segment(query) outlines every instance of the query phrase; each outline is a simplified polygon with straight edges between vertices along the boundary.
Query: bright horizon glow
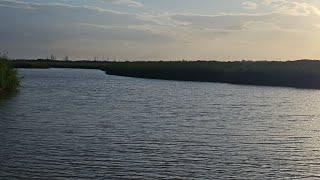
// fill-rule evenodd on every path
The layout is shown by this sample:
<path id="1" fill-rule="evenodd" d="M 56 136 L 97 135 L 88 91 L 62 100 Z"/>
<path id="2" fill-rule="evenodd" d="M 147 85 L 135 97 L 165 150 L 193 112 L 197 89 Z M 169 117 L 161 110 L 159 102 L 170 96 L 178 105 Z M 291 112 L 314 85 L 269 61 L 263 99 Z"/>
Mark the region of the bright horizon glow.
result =
<path id="1" fill-rule="evenodd" d="M 9 55 L 14 58 L 44 58 L 53 54 L 62 59 L 65 55 L 73 59 L 92 59 L 97 55 L 100 59 L 137 60 L 196 60 L 200 59 L 207 60 L 282 60 L 305 59 L 320 59 L 320 0 L 160 0 L 50 0 L 46 1 L 40 0 L 0 0 L 0 19 L 2 23 L 0 30 L 0 49 L 9 51 Z"/>

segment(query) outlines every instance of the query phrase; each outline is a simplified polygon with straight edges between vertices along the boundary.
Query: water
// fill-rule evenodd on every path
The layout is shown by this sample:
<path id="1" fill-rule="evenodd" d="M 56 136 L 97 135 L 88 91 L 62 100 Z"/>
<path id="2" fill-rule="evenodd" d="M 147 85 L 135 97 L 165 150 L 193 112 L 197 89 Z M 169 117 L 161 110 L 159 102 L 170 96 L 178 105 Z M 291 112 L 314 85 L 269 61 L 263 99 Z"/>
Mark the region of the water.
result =
<path id="1" fill-rule="evenodd" d="M 224 179 L 269 179 L 320 178 L 320 91 L 285 88 L 242 86 L 224 84 L 170 81 L 138 79 L 105 75 L 102 71 L 93 70 L 61 69 L 37 70 L 20 69 L 19 73 L 23 78 L 21 91 L 16 96 L 0 100 L 0 179 L 131 179 Z"/>

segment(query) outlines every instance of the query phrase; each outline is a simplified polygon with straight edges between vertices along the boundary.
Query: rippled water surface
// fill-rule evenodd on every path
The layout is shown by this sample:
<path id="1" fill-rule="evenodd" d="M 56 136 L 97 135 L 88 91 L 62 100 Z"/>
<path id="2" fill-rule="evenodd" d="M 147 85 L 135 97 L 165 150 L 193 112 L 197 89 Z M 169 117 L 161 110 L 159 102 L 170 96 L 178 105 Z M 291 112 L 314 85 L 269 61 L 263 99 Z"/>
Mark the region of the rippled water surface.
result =
<path id="1" fill-rule="evenodd" d="M 139 179 L 233 179 L 269 179 L 320 178 L 320 91 L 285 88 L 242 86 L 224 84 L 170 81 L 138 79 L 105 75 L 102 71 L 95 70 L 59 69 L 37 70 L 20 69 L 19 73 L 23 78 L 21 91 L 16 96 L 0 100 L 0 179 L 118 179 L 122 178 Z"/>

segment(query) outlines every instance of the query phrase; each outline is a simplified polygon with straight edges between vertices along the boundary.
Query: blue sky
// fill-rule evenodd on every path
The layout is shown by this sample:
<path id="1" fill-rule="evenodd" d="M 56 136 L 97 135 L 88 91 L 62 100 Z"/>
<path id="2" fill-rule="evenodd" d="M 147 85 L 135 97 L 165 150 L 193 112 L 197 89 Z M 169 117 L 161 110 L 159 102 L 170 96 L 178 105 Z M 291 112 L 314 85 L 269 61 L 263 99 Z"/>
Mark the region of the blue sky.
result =
<path id="1" fill-rule="evenodd" d="M 257 60 L 282 60 L 308 58 L 313 59 L 320 59 L 320 0 L 169 0 L 35 0 L 0 0 L 0 20 L 2 24 L 0 28 L 0 49 L 9 51 L 10 56 L 16 58 L 44 58 L 54 53 L 59 59 L 68 56 L 73 59 L 91 59 L 95 56 L 121 60 L 179 60 L 183 59 L 232 60 L 250 59 Z"/>

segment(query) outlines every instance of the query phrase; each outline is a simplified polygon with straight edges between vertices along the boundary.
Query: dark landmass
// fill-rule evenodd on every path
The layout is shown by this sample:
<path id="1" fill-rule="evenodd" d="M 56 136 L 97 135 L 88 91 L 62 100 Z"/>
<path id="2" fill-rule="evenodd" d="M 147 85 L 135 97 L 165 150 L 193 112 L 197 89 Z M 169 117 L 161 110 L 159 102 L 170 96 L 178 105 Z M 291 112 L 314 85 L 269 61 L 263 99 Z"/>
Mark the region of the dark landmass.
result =
<path id="1" fill-rule="evenodd" d="M 316 89 L 320 89 L 320 61 L 312 60 L 302 60 L 282 62 L 278 61 L 237 61 L 231 62 L 209 61 L 172 61 L 146 62 L 142 61 L 136 62 L 112 62 L 90 61 L 63 61 L 41 60 L 16 60 L 12 62 L 16 68 L 73 68 L 96 69 L 104 70 L 107 74 L 114 75 L 142 78 L 172 80 L 191 81 L 212 82 L 250 85 L 273 86 L 292 87 L 297 88 Z"/>
<path id="2" fill-rule="evenodd" d="M 6 55 L 0 53 L 0 93 L 1 97 L 2 95 L 10 93 L 16 90 L 17 90 L 20 85 L 20 81 L 16 70 L 12 64 L 6 56 Z"/>

